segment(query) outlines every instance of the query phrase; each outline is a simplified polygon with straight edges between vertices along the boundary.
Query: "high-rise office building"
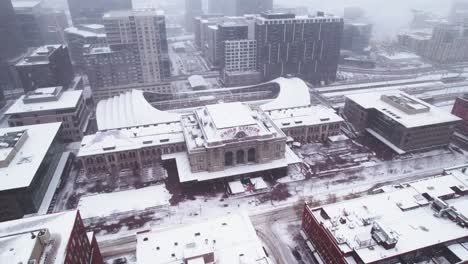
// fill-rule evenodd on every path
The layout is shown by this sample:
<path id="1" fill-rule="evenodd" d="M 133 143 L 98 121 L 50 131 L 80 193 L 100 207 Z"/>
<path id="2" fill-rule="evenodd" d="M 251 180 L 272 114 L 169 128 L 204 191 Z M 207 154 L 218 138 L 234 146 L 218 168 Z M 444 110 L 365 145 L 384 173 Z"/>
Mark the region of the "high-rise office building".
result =
<path id="1" fill-rule="evenodd" d="M 364 51 L 368 47 L 372 32 L 372 25 L 363 23 L 346 23 L 344 26 L 341 49 L 349 50 L 355 52 L 360 53 Z"/>
<path id="2" fill-rule="evenodd" d="M 125 46 L 134 52 L 136 63 L 141 70 L 142 79 L 144 83 L 154 83 L 162 81 L 170 76 L 170 62 L 168 54 L 168 48 L 165 25 L 165 18 L 163 13 L 158 11 L 148 10 L 136 11 L 127 10 L 123 11 L 112 11 L 105 14 L 103 18 L 107 37 L 107 41 L 111 48 L 120 48 Z"/>
<path id="3" fill-rule="evenodd" d="M 139 83 L 143 83 L 143 79 L 141 69 L 137 63 L 135 54 L 130 47 L 124 46 L 118 49 L 115 47 L 113 48 L 105 44 L 96 44 L 94 45 L 85 45 L 83 57 L 84 64 L 90 85 L 93 91 L 102 90 L 110 87 L 126 85 Z"/>
<path id="4" fill-rule="evenodd" d="M 208 0 L 208 9 L 209 13 L 219 13 L 223 14 L 227 16 L 241 16 L 247 14 L 258 14 L 269 11 L 273 10 L 273 0 Z"/>
<path id="5" fill-rule="evenodd" d="M 3 39 L 0 42 L 0 59 L 8 59 L 16 57 L 24 51 L 24 45 L 21 36 L 17 20 L 11 0 L 0 0 L 0 37 Z"/>
<path id="6" fill-rule="evenodd" d="M 203 14 L 202 5 L 202 0 L 185 0 L 185 28 L 187 32 L 193 32 L 194 28 L 194 18 Z"/>
<path id="7" fill-rule="evenodd" d="M 325 16 L 321 11 L 315 16 L 299 16 L 297 17 L 293 14 L 285 14 L 265 13 L 256 19 L 255 32 L 255 38 L 257 41 L 257 68 L 261 72 L 265 81 L 281 76 L 291 75 L 299 77 L 312 83 L 329 82 L 335 80 L 340 51 L 341 38 L 343 30 L 343 19 L 335 16 Z"/>
<path id="8" fill-rule="evenodd" d="M 468 25 L 468 1 L 464 0 L 457 0 L 453 2 L 451 10 L 449 16 L 449 22 L 453 24 L 462 25 L 462 24 L 467 25 Z"/>
<path id="9" fill-rule="evenodd" d="M 106 36 L 104 28 L 104 25 L 96 24 L 88 24 L 84 25 L 77 25 L 74 27 L 70 27 L 65 29 L 65 39 L 67 43 L 72 61 L 74 65 L 75 71 L 81 71 L 85 69 L 84 66 L 83 54 L 84 52 L 84 45 L 91 44 L 106 44 Z"/>
<path id="10" fill-rule="evenodd" d="M 226 41 L 230 41 L 243 40 L 248 39 L 248 25 L 244 23 L 240 22 L 232 21 L 228 21 L 218 24 L 217 27 L 218 29 L 216 33 L 217 34 L 216 39 L 216 54 L 215 58 L 214 65 L 223 67 L 226 63 L 225 62 L 226 57 L 225 56 L 225 45 Z"/>
<path id="11" fill-rule="evenodd" d="M 68 0 L 68 4 L 73 24 L 73 25 L 84 24 L 102 24 L 102 18 L 105 13 L 114 10 L 125 10 L 132 9 L 132 0 Z"/>
<path id="12" fill-rule="evenodd" d="M 0 46 L 0 103 L 4 100 L 3 90 L 15 86 L 14 69 L 13 71 L 11 65 L 15 63 L 10 61 L 24 52 L 24 46 L 11 0 L 0 0 L 0 39 L 1 37 Z"/>
<path id="13" fill-rule="evenodd" d="M 47 44 L 55 44 L 64 42 L 63 31 L 68 26 L 68 22 L 64 12 L 47 8 L 44 7 L 41 0 L 32 0 L 30 1 L 16 0 L 12 2 L 16 16 L 17 22 L 19 26 L 24 42 L 27 47 L 38 47 Z"/>
<path id="14" fill-rule="evenodd" d="M 241 16 L 247 14 L 259 14 L 265 12 L 272 11 L 273 9 L 273 0 L 237 0 L 235 1 L 236 7 L 236 15 Z"/>
<path id="15" fill-rule="evenodd" d="M 67 47 L 63 45 L 46 45 L 38 48 L 18 62 L 15 66 L 19 76 L 23 88 L 25 92 L 29 92 L 38 88 L 62 86 L 66 90 L 74 78 L 74 73 Z"/>
<path id="16" fill-rule="evenodd" d="M 205 25 L 214 25 L 224 16 L 221 14 L 205 14 L 194 18 L 194 30 L 195 44 L 197 47 L 201 49 L 203 44 L 204 44 L 204 35 Z"/>

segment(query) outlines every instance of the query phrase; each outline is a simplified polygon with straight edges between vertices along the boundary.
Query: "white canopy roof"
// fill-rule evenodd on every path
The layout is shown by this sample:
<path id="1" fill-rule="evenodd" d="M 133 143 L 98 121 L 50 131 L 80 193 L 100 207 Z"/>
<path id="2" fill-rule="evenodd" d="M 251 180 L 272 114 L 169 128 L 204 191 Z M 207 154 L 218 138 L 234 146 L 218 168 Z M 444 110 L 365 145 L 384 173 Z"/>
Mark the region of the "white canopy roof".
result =
<path id="1" fill-rule="evenodd" d="M 284 78 L 280 77 L 270 82 L 277 83 L 280 87 L 280 91 L 278 97 L 274 100 L 261 106 L 262 110 L 267 111 L 281 109 L 301 107 L 310 106 L 310 96 L 309 89 L 305 82 L 298 78 Z"/>
<path id="2" fill-rule="evenodd" d="M 180 120 L 180 115 L 178 114 L 161 111 L 153 107 L 143 96 L 143 91 L 137 90 L 133 90 L 101 101 L 97 104 L 96 115 L 98 130 L 102 131 L 107 130 L 157 124 L 176 122 Z"/>

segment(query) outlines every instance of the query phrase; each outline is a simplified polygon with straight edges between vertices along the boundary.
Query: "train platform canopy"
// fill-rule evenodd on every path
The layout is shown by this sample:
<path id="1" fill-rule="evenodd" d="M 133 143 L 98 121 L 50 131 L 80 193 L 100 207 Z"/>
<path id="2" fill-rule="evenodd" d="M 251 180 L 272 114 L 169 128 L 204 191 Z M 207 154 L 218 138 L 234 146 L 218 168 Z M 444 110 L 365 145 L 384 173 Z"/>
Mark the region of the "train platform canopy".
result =
<path id="1" fill-rule="evenodd" d="M 152 125 L 177 122 L 180 120 L 180 115 L 175 113 L 171 113 L 159 110 L 154 107 L 145 99 L 141 90 L 134 90 L 100 101 L 97 106 L 96 113 L 97 126 L 99 131 Z"/>
<path id="2" fill-rule="evenodd" d="M 97 104 L 96 113 L 97 126 L 99 131 L 103 131 L 160 124 L 168 123 L 179 122 L 181 115 L 177 113 L 162 111 L 154 107 L 148 102 L 144 96 L 144 91 L 135 89 L 116 96 L 102 100 Z M 264 111 L 270 111 L 284 109 L 306 107 L 310 106 L 310 98 L 309 89 L 305 82 L 298 78 L 278 78 L 262 85 L 267 85 L 275 84 L 279 85 L 279 93 L 277 97 L 259 107 Z"/>
<path id="3" fill-rule="evenodd" d="M 306 83 L 302 80 L 298 78 L 285 78 L 281 77 L 270 82 L 277 83 L 280 87 L 280 91 L 278 97 L 272 101 L 265 104 L 261 106 L 261 109 L 265 111 L 293 108 L 309 106 L 311 101 L 310 96 L 309 89 Z"/>

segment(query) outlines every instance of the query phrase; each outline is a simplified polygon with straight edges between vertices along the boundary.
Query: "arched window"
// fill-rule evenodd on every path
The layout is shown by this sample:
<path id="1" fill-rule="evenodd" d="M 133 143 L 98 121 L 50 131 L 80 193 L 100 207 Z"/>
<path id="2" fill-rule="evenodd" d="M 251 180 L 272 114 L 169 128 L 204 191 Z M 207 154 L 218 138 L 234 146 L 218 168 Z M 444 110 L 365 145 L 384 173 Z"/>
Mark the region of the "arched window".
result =
<path id="1" fill-rule="evenodd" d="M 248 151 L 248 162 L 255 162 L 256 160 L 256 152 L 255 148 L 250 148 Z"/>
<path id="2" fill-rule="evenodd" d="M 236 154 L 236 160 L 238 164 L 246 163 L 245 162 L 245 154 L 243 150 L 238 150 Z"/>
<path id="3" fill-rule="evenodd" d="M 232 166 L 233 164 L 233 153 L 231 152 L 226 152 L 225 155 L 225 166 Z"/>

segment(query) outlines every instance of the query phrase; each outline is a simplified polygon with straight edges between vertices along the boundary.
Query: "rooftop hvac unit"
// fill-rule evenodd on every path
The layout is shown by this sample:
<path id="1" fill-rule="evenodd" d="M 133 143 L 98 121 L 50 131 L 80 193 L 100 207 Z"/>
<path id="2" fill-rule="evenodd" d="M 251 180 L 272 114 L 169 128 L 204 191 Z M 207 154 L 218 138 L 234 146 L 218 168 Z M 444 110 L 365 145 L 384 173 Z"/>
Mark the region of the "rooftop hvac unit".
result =
<path id="1" fill-rule="evenodd" d="M 377 244 L 382 246 L 386 249 L 391 249 L 395 247 L 398 241 L 398 236 L 395 232 L 384 227 L 377 222 L 374 222 L 371 232 L 372 237 L 377 243 Z"/>

